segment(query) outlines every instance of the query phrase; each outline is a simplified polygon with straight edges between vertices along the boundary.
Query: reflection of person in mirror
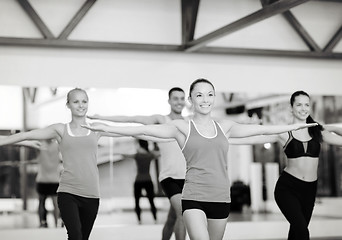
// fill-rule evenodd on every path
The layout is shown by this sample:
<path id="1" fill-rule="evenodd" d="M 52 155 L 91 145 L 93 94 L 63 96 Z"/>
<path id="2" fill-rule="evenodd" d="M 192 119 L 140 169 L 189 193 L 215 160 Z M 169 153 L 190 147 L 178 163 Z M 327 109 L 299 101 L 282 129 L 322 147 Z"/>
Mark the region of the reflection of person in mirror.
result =
<path id="1" fill-rule="evenodd" d="M 88 239 L 98 212 L 100 192 L 99 191 L 99 175 L 97 165 L 97 157 L 98 139 L 103 136 L 119 136 L 111 134 L 95 133 L 81 127 L 81 125 L 87 124 L 86 119 L 86 115 L 88 108 L 88 94 L 82 89 L 76 88 L 68 92 L 66 104 L 71 114 L 71 122 L 66 124 L 62 123 L 53 124 L 47 127 L 30 131 L 17 133 L 0 139 L 0 145 L 10 144 L 26 140 L 41 140 L 56 139 L 59 144 L 59 147 L 63 161 L 63 168 L 57 192 L 58 205 L 63 222 L 66 228 L 69 239 Z"/>
<path id="2" fill-rule="evenodd" d="M 322 141 L 335 145 L 342 146 L 342 137 L 332 133 L 330 131 L 342 134 L 342 130 L 332 126 L 327 126 L 323 129 L 320 124 L 315 127 L 300 129 L 274 135 L 264 136 L 257 136 L 245 138 L 232 138 L 229 140 L 230 144 L 260 144 L 279 141 L 283 148 L 284 152 L 287 157 L 287 165 L 281 174 L 276 184 L 274 195 L 277 204 L 287 220 L 290 224 L 290 229 L 288 235 L 288 240 L 310 240 L 308 228 L 314 207 L 317 188 L 317 172 Z M 310 97 L 305 91 L 298 91 L 293 93 L 290 99 L 291 109 L 293 117 L 293 123 L 316 123 L 310 115 L 311 111 L 311 104 Z"/>
<path id="3" fill-rule="evenodd" d="M 131 158 L 135 159 L 135 161 L 137 168 L 137 172 L 136 177 L 134 183 L 135 210 L 139 223 L 141 225 L 141 214 L 140 199 L 142 196 L 142 190 L 146 191 L 146 197 L 148 198 L 151 208 L 151 212 L 153 216 L 154 221 L 157 222 L 157 210 L 155 206 L 154 199 L 155 195 L 154 190 L 152 179 L 150 173 L 150 169 L 151 161 L 158 159 L 159 154 L 153 151 L 149 151 L 149 145 L 148 141 L 139 139 L 137 145 L 137 149 L 135 154 L 120 154 L 125 158 Z"/>
<path id="4" fill-rule="evenodd" d="M 58 226 L 59 216 L 59 211 L 57 203 L 57 191 L 59 183 L 60 176 L 62 168 L 61 167 L 61 161 L 59 153 L 58 144 L 53 138 L 48 140 L 43 140 L 41 149 L 39 154 L 37 158 L 38 164 L 38 172 L 36 178 L 36 187 L 39 198 L 38 212 L 40 223 L 40 227 L 44 228 L 48 227 L 47 218 L 47 210 L 45 204 L 48 197 L 51 197 L 52 202 L 53 206 L 53 213 L 56 227 Z"/>
<path id="5" fill-rule="evenodd" d="M 160 170 L 158 179 L 164 192 L 170 201 L 170 207 L 162 232 L 162 240 L 169 240 L 174 232 L 176 240 L 185 240 L 186 236 L 186 232 L 183 220 L 181 206 L 181 193 L 184 185 L 186 165 L 184 157 L 176 141 L 171 141 L 169 142 L 158 142 L 158 147 L 161 155 L 158 161 Z M 147 116 L 101 116 L 97 115 L 93 116 L 89 116 L 89 118 L 116 122 L 131 122 L 145 124 L 164 124 L 176 119 L 183 119 L 182 112 L 185 105 L 185 95 L 184 90 L 178 87 L 173 87 L 168 92 L 168 102 L 170 106 L 170 113 L 166 116 L 158 114 Z"/>
<path id="6" fill-rule="evenodd" d="M 308 127 L 317 124 L 308 124 L 302 123 L 290 125 L 266 126 L 250 124 L 240 124 L 227 119 L 223 119 L 215 122 L 211 115 L 215 100 L 215 90 L 213 84 L 209 81 L 205 79 L 198 79 L 191 84 L 189 94 L 189 100 L 193 107 L 194 115 L 190 121 L 180 119 L 172 121 L 166 124 L 135 126 L 97 126 L 81 125 L 94 131 L 107 132 L 131 136 L 144 135 L 167 139 L 171 138 L 176 140 L 182 151 L 186 160 L 187 168 L 184 187 L 182 193 L 182 209 L 184 222 L 189 235 L 190 239 L 195 239 L 218 240 L 223 238 L 230 209 L 230 186 L 227 167 L 228 139 L 232 137 L 245 137 L 263 134 L 275 134 Z"/>

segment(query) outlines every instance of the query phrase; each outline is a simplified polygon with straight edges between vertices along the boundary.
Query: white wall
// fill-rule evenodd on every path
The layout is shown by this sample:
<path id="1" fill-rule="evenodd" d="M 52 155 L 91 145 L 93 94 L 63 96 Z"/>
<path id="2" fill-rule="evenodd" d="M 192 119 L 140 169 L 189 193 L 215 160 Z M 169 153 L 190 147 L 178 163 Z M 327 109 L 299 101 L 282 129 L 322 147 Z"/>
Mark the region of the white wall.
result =
<path id="1" fill-rule="evenodd" d="M 288 93 L 298 89 L 303 89 L 313 94 L 324 94 L 331 95 L 340 94 L 339 86 L 342 74 L 342 61 L 268 57 L 227 56 L 183 53 L 135 52 L 133 51 L 62 49 L 12 47 L 0 46 L 0 84 L 7 85 L 34 86 L 56 86 L 107 87 L 115 88 L 124 87 L 169 89 L 175 85 L 188 89 L 189 84 L 198 77 L 205 77 L 213 81 L 219 91 Z M 71 35 L 69 39 L 175 44 L 179 44 L 181 39 L 180 2 L 164 0 L 137 0 L 133 1 L 113 0 L 99 0 Z M 209 44 L 215 46 L 249 47 L 275 49 L 306 50 L 306 47 L 285 20 L 280 16 L 276 16 Z M 337 30 L 342 21 L 342 4 L 313 1 L 296 7 L 292 11 L 322 48 Z M 233 1 L 206 0 L 201 1 L 195 37 L 199 37 L 261 8 L 260 2 L 253 0 Z M 44 1 L 32 0 L 30 2 L 54 34 L 58 35 L 68 21 L 84 1 L 50 0 Z M 0 4 L 0 18 L 4 24 L 0 24 L 0 36 L 39 37 L 39 33 L 14 0 L 2 0 Z M 342 42 L 334 50 L 342 52 Z"/>

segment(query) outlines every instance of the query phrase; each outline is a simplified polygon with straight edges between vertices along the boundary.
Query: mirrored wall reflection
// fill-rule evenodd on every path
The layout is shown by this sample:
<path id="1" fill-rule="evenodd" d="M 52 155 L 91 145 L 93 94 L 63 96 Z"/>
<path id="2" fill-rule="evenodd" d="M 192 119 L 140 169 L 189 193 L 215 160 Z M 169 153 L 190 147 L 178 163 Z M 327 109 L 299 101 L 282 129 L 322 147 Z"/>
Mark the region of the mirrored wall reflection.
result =
<path id="1" fill-rule="evenodd" d="M 6 135 L 24 129 L 32 129 L 44 127 L 50 124 L 70 121 L 70 114 L 66 104 L 66 94 L 72 88 L 62 87 L 47 87 L 27 88 L 4 86 L 0 88 L 2 103 L 0 109 L 3 114 L 0 123 L 1 134 Z M 212 113 L 218 118 L 229 118 L 235 121 L 245 123 L 278 124 L 290 123 L 292 119 L 289 104 L 289 95 L 257 93 L 226 93 L 218 92 L 216 98 L 215 109 Z M 165 115 L 169 114 L 168 95 L 168 90 L 152 89 L 98 89 L 88 88 L 89 102 L 88 114 L 113 115 L 145 115 L 160 114 Z M 101 182 L 101 194 L 102 198 L 123 197 L 132 197 L 134 179 L 136 172 L 136 167 L 133 159 L 125 159 L 120 155 L 126 153 L 135 153 L 135 143 L 133 138 L 102 138 L 99 143 L 99 167 Z M 0 198 L 10 198 L 19 199 L 25 197 L 29 200 L 38 198 L 35 189 L 35 180 L 37 173 L 37 165 L 35 161 L 38 151 L 27 147 L 24 154 L 20 152 L 22 148 L 17 146 L 5 146 L 0 148 Z M 264 145 L 257 145 L 242 149 L 237 146 L 230 146 L 229 159 L 230 175 L 232 183 L 241 181 L 247 185 L 250 179 L 245 166 L 251 162 L 270 163 L 277 162 L 280 170 L 285 166 L 286 159 L 279 144 L 271 143 Z M 335 147 L 324 144 L 322 153 L 320 157 L 318 196 L 342 196 L 342 152 L 340 148 Z M 336 124 L 342 123 L 342 96 L 312 96 L 312 116 L 317 122 Z M 151 164 L 151 173 L 157 196 L 164 196 L 158 183 L 158 159 Z M 184 112 L 185 117 L 191 115 L 191 107 L 188 103 Z M 150 142 L 150 147 L 155 148 L 154 144 Z M 188 89 L 184 89 L 187 95 Z M 251 154 L 246 154 L 249 150 Z M 28 200 L 28 209 L 30 204 Z"/>

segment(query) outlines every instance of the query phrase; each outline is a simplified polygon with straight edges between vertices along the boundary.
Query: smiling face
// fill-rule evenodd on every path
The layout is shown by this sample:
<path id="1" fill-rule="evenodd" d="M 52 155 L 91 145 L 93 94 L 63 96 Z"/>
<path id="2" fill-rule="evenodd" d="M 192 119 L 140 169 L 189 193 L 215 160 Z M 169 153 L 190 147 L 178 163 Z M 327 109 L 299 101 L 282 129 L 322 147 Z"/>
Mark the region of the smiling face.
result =
<path id="1" fill-rule="evenodd" d="M 215 91 L 212 85 L 208 82 L 197 82 L 193 87 L 190 93 L 189 100 L 192 104 L 195 112 L 203 114 L 207 114 L 210 113 L 213 107 L 215 100 Z"/>
<path id="2" fill-rule="evenodd" d="M 310 115 L 311 109 L 310 103 L 310 99 L 308 96 L 304 95 L 299 95 L 295 97 L 292 106 L 292 112 L 295 119 L 301 121 L 306 121 L 307 117 Z"/>
<path id="3" fill-rule="evenodd" d="M 170 105 L 172 113 L 173 112 L 177 114 L 181 114 L 183 109 L 185 105 L 185 93 L 181 91 L 172 91 L 172 93 L 170 95 L 168 102 Z"/>
<path id="4" fill-rule="evenodd" d="M 68 97 L 67 106 L 70 110 L 73 116 L 80 117 L 85 117 L 88 109 L 88 98 L 87 94 L 84 90 L 78 89 L 74 89 L 69 92 Z"/>

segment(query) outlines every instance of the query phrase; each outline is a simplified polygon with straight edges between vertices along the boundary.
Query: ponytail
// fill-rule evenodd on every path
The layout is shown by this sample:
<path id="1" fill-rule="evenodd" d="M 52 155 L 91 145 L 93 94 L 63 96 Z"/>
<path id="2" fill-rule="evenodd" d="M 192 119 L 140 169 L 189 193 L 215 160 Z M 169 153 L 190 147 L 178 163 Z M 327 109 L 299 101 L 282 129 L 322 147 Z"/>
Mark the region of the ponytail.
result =
<path id="1" fill-rule="evenodd" d="M 320 142 L 324 141 L 323 140 L 322 133 L 323 127 L 322 125 L 318 123 L 319 124 L 316 126 L 308 128 L 309 135 L 313 138 L 318 140 Z M 309 115 L 306 120 L 306 123 L 317 123 L 313 118 Z"/>

